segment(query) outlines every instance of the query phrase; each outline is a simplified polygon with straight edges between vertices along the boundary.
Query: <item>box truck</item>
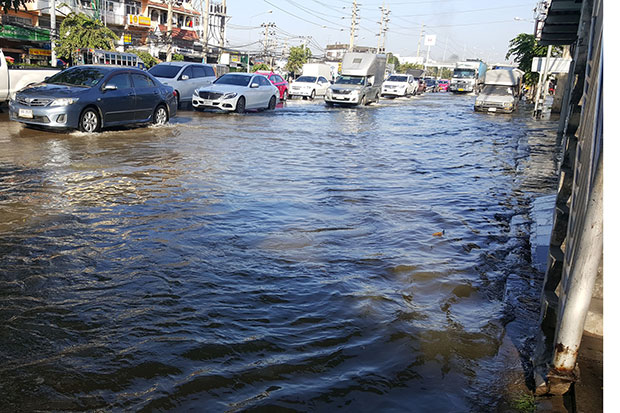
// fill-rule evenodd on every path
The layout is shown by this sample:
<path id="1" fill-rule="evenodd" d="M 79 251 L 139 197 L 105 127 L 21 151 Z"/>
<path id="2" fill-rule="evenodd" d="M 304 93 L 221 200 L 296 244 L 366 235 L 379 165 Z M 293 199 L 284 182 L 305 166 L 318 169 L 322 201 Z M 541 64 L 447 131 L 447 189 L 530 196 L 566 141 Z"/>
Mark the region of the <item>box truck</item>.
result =
<path id="1" fill-rule="evenodd" d="M 335 104 L 352 106 L 361 104 L 366 105 L 372 102 L 378 102 L 385 74 L 386 60 L 386 54 L 358 53 L 345 53 L 343 57 L 341 74 L 334 83 L 327 89 L 324 100 L 329 107 Z"/>
<path id="2" fill-rule="evenodd" d="M 473 93 L 477 94 L 480 90 L 484 82 L 487 67 L 485 63 L 479 60 L 474 60 L 461 61 L 457 63 L 454 70 L 450 85 L 450 91 L 454 93 Z"/>
<path id="3" fill-rule="evenodd" d="M 518 69 L 499 69 L 488 71 L 486 74 L 484 87 L 475 100 L 474 111 L 489 112 L 512 113 L 516 108 L 521 96 L 522 81 L 524 72 Z"/>

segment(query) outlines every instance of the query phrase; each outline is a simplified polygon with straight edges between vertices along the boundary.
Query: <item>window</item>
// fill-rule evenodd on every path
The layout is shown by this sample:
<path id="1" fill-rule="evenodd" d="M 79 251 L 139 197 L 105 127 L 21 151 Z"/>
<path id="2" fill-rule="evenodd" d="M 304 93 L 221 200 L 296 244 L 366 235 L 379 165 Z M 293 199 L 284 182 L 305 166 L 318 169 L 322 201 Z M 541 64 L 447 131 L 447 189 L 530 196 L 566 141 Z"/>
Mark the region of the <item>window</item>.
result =
<path id="1" fill-rule="evenodd" d="M 126 14 L 129 15 L 137 15 L 141 14 L 141 4 L 140 2 L 132 1 L 126 1 L 125 5 L 126 7 Z"/>
<path id="2" fill-rule="evenodd" d="M 319 77 L 319 82 L 322 83 L 328 83 L 328 80 L 327 79 L 323 77 Z"/>
<path id="3" fill-rule="evenodd" d="M 278 75 L 274 75 L 271 77 L 271 81 L 274 83 L 280 83 L 284 81 L 283 78 Z"/>
<path id="4" fill-rule="evenodd" d="M 206 76 L 204 69 L 202 66 L 194 65 L 193 67 L 192 65 L 193 78 L 201 78 Z"/>
<path id="5" fill-rule="evenodd" d="M 155 86 L 154 82 L 147 76 L 142 74 L 138 74 L 132 73 L 131 75 L 134 85 L 135 88 L 150 88 Z"/>
<path id="6" fill-rule="evenodd" d="M 127 89 L 131 88 L 130 78 L 128 73 L 122 73 L 120 74 L 114 75 L 107 83 L 106 85 L 112 85 L 116 86 L 118 90 Z"/>
<path id="7" fill-rule="evenodd" d="M 215 76 L 215 72 L 212 66 L 210 66 L 206 65 L 208 66 L 203 66 L 203 68 L 205 71 L 206 76 Z"/>

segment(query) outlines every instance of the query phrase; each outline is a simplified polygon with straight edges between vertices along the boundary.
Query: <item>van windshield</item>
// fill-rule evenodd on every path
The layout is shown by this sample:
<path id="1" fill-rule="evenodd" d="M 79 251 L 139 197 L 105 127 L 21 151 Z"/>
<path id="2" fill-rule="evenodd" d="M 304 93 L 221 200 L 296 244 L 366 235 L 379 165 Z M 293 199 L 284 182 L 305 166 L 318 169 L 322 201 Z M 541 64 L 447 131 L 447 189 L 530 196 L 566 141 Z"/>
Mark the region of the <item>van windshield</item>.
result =
<path id="1" fill-rule="evenodd" d="M 315 83 L 317 79 L 317 77 L 309 76 L 300 76 L 296 81 L 296 82 L 309 83 Z"/>
<path id="2" fill-rule="evenodd" d="M 481 93 L 486 95 L 507 96 L 513 96 L 513 89 L 507 86 L 493 85 L 485 85 Z"/>
<path id="3" fill-rule="evenodd" d="M 335 84 L 352 85 L 364 85 L 365 81 L 365 77 L 361 76 L 352 76 L 342 75 L 344 76 L 340 76 L 336 81 Z"/>
<path id="4" fill-rule="evenodd" d="M 149 73 L 155 77 L 164 78 L 175 78 L 178 73 L 182 67 L 181 66 L 165 65 L 156 65 L 149 69 Z"/>
<path id="5" fill-rule="evenodd" d="M 392 75 L 387 80 L 387 81 L 398 82 L 407 82 L 407 78 L 406 76 L 402 76 Z"/>

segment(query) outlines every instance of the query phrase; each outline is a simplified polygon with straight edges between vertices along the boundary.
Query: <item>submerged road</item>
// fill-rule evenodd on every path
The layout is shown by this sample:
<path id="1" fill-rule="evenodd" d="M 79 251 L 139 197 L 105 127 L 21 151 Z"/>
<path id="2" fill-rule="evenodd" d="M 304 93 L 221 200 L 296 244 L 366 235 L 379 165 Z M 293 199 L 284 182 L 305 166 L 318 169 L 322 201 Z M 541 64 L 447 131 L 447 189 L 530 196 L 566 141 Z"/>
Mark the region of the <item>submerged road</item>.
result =
<path id="1" fill-rule="evenodd" d="M 112 130 L 100 134 L 56 133 L 27 129 L 0 116 L 0 410 L 209 411 L 422 411 L 455 412 L 506 411 L 525 390 L 536 332 L 543 275 L 532 265 L 532 204 L 539 196 L 554 193 L 558 151 L 554 121 L 532 121 L 530 107 L 511 115 L 474 114 L 472 97 L 438 93 L 358 108 L 327 108 L 319 101 L 291 101 L 273 111 L 240 115 L 181 111 L 169 126 Z"/>

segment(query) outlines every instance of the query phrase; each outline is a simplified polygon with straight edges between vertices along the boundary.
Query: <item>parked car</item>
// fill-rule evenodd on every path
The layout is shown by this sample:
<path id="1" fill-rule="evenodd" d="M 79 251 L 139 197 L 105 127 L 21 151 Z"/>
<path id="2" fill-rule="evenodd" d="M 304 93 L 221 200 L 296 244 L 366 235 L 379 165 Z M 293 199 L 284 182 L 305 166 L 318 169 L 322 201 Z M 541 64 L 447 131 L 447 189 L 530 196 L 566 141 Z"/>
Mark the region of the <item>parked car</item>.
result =
<path id="1" fill-rule="evenodd" d="M 438 81 L 439 87 L 439 91 L 445 91 L 445 92 L 449 91 L 450 81 L 449 79 L 441 79 Z"/>
<path id="2" fill-rule="evenodd" d="M 263 75 L 269 79 L 271 83 L 275 85 L 279 91 L 279 97 L 281 101 L 287 100 L 289 93 L 289 83 L 279 75 L 273 72 L 266 72 L 258 71 L 254 73 Z"/>
<path id="3" fill-rule="evenodd" d="M 438 91 L 439 89 L 438 83 L 435 79 L 429 78 L 425 78 L 424 80 L 426 84 L 426 90 L 427 92 L 431 92 L 433 93 Z"/>
<path id="4" fill-rule="evenodd" d="M 228 73 L 218 78 L 212 85 L 200 88 L 195 91 L 192 100 L 193 107 L 198 110 L 209 108 L 232 112 L 242 113 L 249 109 L 267 109 L 272 110 L 275 108 L 279 94 L 278 88 L 272 84 L 266 76 L 260 74 L 238 73 Z"/>
<path id="5" fill-rule="evenodd" d="M 402 74 L 392 74 L 383 82 L 381 96 L 384 97 L 403 97 L 417 94 L 418 83 L 412 75 Z"/>
<path id="6" fill-rule="evenodd" d="M 296 96 L 306 97 L 313 99 L 317 96 L 324 96 L 328 87 L 332 84 L 323 76 L 301 76 L 291 83 L 290 87 L 291 87 L 289 96 L 292 98 Z"/>
<path id="7" fill-rule="evenodd" d="M 149 69 L 149 73 L 159 80 L 163 84 L 173 87 L 177 94 L 177 100 L 179 107 L 183 104 L 191 104 L 194 90 L 212 83 L 217 79 L 213 65 L 207 64 L 187 62 L 162 62 Z"/>
<path id="8" fill-rule="evenodd" d="M 147 72 L 135 68 L 107 66 L 84 65 L 71 67 L 60 72 L 41 83 L 28 86 L 19 91 L 9 105 L 10 119 L 29 125 L 65 129 L 78 129 L 85 132 L 98 132 L 103 127 L 127 124 L 146 123 L 163 124 L 168 122 L 169 118 L 176 115 L 177 105 L 175 93 L 172 87 L 165 86 Z"/>

